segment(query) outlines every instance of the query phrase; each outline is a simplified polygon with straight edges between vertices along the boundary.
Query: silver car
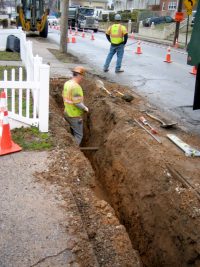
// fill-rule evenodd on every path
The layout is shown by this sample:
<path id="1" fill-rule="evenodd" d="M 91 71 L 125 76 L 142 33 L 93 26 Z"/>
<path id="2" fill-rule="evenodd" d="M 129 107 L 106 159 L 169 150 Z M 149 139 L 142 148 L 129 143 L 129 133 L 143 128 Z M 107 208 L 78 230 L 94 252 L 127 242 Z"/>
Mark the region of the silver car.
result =
<path id="1" fill-rule="evenodd" d="M 47 17 L 48 23 L 50 26 L 57 26 L 58 24 L 58 18 L 57 20 L 56 16 L 51 15 Z"/>

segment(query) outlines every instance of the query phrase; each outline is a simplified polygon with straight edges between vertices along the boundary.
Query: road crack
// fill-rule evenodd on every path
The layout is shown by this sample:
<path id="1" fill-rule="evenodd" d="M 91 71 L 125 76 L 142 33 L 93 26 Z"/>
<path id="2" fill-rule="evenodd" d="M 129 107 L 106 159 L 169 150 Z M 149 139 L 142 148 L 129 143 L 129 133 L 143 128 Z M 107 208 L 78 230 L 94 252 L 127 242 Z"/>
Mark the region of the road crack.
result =
<path id="1" fill-rule="evenodd" d="M 38 265 L 38 264 L 43 262 L 47 259 L 59 256 L 60 255 L 66 251 L 70 249 L 66 248 L 56 254 L 47 256 L 41 259 L 29 267 L 33 267 Z"/>

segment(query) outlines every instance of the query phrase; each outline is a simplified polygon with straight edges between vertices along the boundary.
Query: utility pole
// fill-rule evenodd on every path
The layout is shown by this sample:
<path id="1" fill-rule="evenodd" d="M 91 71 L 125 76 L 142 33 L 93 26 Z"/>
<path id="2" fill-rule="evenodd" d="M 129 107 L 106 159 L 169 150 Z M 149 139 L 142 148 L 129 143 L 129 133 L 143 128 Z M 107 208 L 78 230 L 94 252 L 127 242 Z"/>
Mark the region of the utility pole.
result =
<path id="1" fill-rule="evenodd" d="M 63 53 L 67 53 L 67 43 L 68 27 L 68 16 L 69 4 L 69 0 L 64 0 L 60 3 L 62 4 L 61 11 L 61 26 L 60 43 L 60 52 Z"/>
<path id="2" fill-rule="evenodd" d="M 173 45 L 175 45 L 176 41 L 177 40 L 178 40 L 179 35 L 180 21 L 177 21 L 176 24 L 176 26 L 174 38 Z M 183 0 L 179 0 L 178 5 L 177 12 L 182 12 Z"/>

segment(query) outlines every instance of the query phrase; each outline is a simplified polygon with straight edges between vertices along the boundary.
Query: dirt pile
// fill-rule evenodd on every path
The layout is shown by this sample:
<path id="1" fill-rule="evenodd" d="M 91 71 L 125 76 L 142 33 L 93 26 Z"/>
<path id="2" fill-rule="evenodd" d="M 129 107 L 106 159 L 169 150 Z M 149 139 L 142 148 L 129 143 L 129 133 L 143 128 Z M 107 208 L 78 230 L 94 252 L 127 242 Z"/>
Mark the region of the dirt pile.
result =
<path id="1" fill-rule="evenodd" d="M 134 95 L 134 99 L 130 104 L 115 94 L 115 90 L 125 93 L 131 93 L 127 89 L 115 84 L 109 84 L 104 81 L 105 85 L 116 97 L 112 97 L 95 87 L 94 77 L 90 77 L 82 84 L 85 91 L 85 101 L 91 112 L 85 117 L 85 135 L 83 146 L 99 146 L 97 151 L 85 152 L 85 156 L 90 160 L 92 167 L 89 162 L 79 150 L 69 132 L 62 115 L 63 104 L 61 95 L 64 79 L 52 80 L 51 89 L 51 130 L 57 145 L 56 152 L 52 153 L 52 157 L 57 156 L 45 177 L 52 182 L 58 183 L 61 187 L 69 186 L 73 194 L 98 262 L 99 266 L 140 266 L 140 261 L 135 250 L 131 248 L 130 238 L 134 249 L 138 250 L 144 266 L 152 267 L 161 266 L 179 267 L 191 266 L 200 267 L 200 227 L 199 180 L 200 166 L 198 158 L 188 158 L 173 144 L 166 137 L 166 133 L 172 133 L 176 134 L 187 142 L 198 147 L 199 138 L 187 135 L 177 128 L 169 130 L 159 128 L 159 124 L 153 121 L 150 122 L 159 130 L 159 134 L 162 144 L 157 142 L 133 121 L 143 115 L 140 111 L 146 108 L 146 104 L 138 96 Z"/>

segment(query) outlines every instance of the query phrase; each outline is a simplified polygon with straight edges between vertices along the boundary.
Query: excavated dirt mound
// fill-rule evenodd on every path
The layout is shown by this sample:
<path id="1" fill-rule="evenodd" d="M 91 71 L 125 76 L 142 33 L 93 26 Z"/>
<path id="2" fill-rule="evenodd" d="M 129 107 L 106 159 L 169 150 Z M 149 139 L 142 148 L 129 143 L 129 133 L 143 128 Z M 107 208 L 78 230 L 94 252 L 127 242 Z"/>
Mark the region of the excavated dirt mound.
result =
<path id="1" fill-rule="evenodd" d="M 85 118 L 85 131 L 82 147 L 98 147 L 98 150 L 84 152 L 85 157 L 76 145 L 64 120 L 62 114 L 63 105 L 61 94 L 65 79 L 51 80 L 51 111 L 50 122 L 52 134 L 55 138 L 57 146 L 55 159 L 49 171 L 44 177 L 49 180 L 62 186 L 70 186 L 80 213 L 100 266 L 141 266 L 139 259 L 135 250 L 139 251 L 144 267 L 159 267 L 163 266 L 176 267 L 200 267 L 200 187 L 199 183 L 200 173 L 199 158 L 186 157 L 182 151 L 166 138 L 166 134 L 171 133 L 175 134 L 190 145 L 198 147 L 200 142 L 198 137 L 186 134 L 178 128 L 166 129 L 160 128 L 158 123 L 149 119 L 151 123 L 159 132 L 160 144 L 139 126 L 135 120 L 144 115 L 141 111 L 146 109 L 147 104 L 135 94 L 132 102 L 126 102 L 118 92 L 132 94 L 129 89 L 104 81 L 106 88 L 111 92 L 112 97 L 95 86 L 96 77 L 90 76 L 83 84 L 85 95 L 85 101 L 90 111 Z M 148 109 L 154 109 L 148 105 Z"/>

